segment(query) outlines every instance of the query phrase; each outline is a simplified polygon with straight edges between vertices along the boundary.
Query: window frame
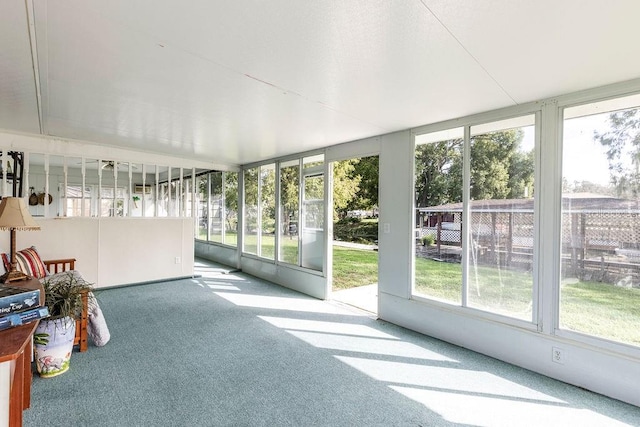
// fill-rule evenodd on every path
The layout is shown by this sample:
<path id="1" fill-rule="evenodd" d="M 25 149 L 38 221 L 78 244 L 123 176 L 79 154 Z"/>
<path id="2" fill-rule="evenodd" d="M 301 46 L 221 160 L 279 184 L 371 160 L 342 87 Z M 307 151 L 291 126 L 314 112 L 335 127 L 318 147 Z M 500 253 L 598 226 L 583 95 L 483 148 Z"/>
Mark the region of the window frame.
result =
<path id="1" fill-rule="evenodd" d="M 438 132 L 445 132 L 458 128 L 463 128 L 464 135 L 463 148 L 463 224 L 467 224 L 470 213 L 469 209 L 470 191 L 469 187 L 470 177 L 470 153 L 471 127 L 484 126 L 496 122 L 517 119 L 529 115 L 534 115 L 534 181 L 539 189 L 541 185 L 541 160 L 542 105 L 534 103 L 482 113 L 465 118 L 450 120 L 434 124 L 422 126 L 411 130 L 413 149 L 411 159 L 411 168 L 415 171 L 415 160 L 416 139 L 423 135 Z M 415 250 L 412 246 L 411 268 L 410 299 L 426 304 L 477 318 L 505 324 L 532 331 L 541 331 L 543 322 L 540 302 L 543 293 L 539 273 L 542 264 L 540 242 L 542 240 L 539 234 L 541 218 L 540 213 L 540 197 L 534 197 L 534 235 L 533 252 L 532 321 L 524 320 L 468 306 L 467 296 L 468 290 L 468 256 L 465 243 L 462 252 L 462 303 L 458 305 L 421 295 L 415 294 Z M 467 242 L 469 238 L 468 227 L 462 227 L 462 242 Z M 412 197 L 411 213 L 414 217 L 416 210 L 416 199 Z M 412 192 L 415 192 L 415 172 L 412 179 Z"/>

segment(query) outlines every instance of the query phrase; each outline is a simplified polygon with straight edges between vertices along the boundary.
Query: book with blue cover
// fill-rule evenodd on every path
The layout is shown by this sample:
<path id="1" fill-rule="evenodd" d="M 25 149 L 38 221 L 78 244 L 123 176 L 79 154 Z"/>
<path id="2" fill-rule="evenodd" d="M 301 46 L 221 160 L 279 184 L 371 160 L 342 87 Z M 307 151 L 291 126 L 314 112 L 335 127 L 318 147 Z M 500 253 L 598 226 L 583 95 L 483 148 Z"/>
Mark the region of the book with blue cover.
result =
<path id="1" fill-rule="evenodd" d="M 14 286 L 9 286 L 0 284 L 0 316 L 4 316 L 16 312 L 38 307 L 40 306 L 40 291 L 37 289 L 30 289 Z"/>
<path id="2" fill-rule="evenodd" d="M 44 307 L 37 307 L 32 309 L 28 309 L 24 311 L 12 313 L 2 317 L 0 317 L 0 330 L 8 329 L 9 328 L 19 326 L 41 318 L 48 317 L 49 313 L 48 308 L 43 306 Z"/>

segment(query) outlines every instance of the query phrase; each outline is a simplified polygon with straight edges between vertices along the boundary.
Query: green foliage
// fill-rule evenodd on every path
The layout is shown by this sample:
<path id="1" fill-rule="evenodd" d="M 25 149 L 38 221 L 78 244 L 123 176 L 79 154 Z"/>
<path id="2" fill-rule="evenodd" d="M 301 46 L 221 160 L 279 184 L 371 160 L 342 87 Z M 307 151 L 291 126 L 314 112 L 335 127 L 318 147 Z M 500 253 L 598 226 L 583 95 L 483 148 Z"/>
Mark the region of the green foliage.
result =
<path id="1" fill-rule="evenodd" d="M 80 316 L 83 308 L 82 293 L 93 291 L 93 285 L 85 280 L 78 274 L 72 271 L 69 271 L 64 274 L 52 276 L 43 281 L 43 286 L 45 293 L 45 306 L 49 309 L 50 320 L 67 317 L 71 317 L 77 320 Z"/>
<path id="2" fill-rule="evenodd" d="M 356 196 L 360 188 L 359 185 L 362 178 L 358 175 L 353 175 L 355 168 L 354 164 L 357 163 L 357 160 L 352 159 L 342 161 L 334 162 L 333 167 L 333 191 L 334 219 L 345 218 L 349 204 Z"/>
<path id="3" fill-rule="evenodd" d="M 605 148 L 609 167 L 611 184 L 615 186 L 618 197 L 635 198 L 640 197 L 640 109 L 630 109 L 625 111 L 614 112 L 609 115 L 610 130 L 604 133 L 594 132 L 594 137 Z"/>
<path id="4" fill-rule="evenodd" d="M 261 207 L 261 224 L 263 233 L 275 233 L 275 172 L 274 165 L 267 165 L 267 167 L 262 166 L 260 172 L 260 185 Z"/>
<path id="5" fill-rule="evenodd" d="M 353 169 L 349 175 L 354 180 L 359 182 L 357 191 L 353 198 L 348 203 L 345 211 L 356 210 L 371 210 L 378 206 L 379 170 L 379 156 L 371 156 L 352 160 Z"/>
<path id="6" fill-rule="evenodd" d="M 357 219 L 347 218 L 334 223 L 334 238 L 337 240 L 349 242 L 369 244 L 375 244 L 378 238 L 378 221 L 361 221 Z"/>
<path id="7" fill-rule="evenodd" d="M 257 167 L 253 168 L 244 170 L 244 202 L 247 207 L 257 207 L 258 201 L 258 189 L 259 169 L 260 168 Z"/>
<path id="8" fill-rule="evenodd" d="M 435 237 L 432 235 L 427 235 L 422 237 L 421 241 L 424 246 L 432 246 L 435 242 Z"/>
<path id="9" fill-rule="evenodd" d="M 471 198 L 475 200 L 490 199 L 522 198 L 533 196 L 534 163 L 534 151 L 522 152 L 520 146 L 524 133 L 520 130 L 507 130 L 474 136 L 470 148 Z M 458 138 L 416 146 L 415 157 L 415 177 L 417 206 L 421 207 L 434 206 L 462 201 L 463 152 L 463 140 Z"/>
<path id="10" fill-rule="evenodd" d="M 415 180 L 417 196 L 417 205 L 423 207 L 458 202 L 462 200 L 462 138 L 420 145 L 416 147 L 415 156 Z"/>
<path id="11" fill-rule="evenodd" d="M 280 172 L 280 194 L 284 233 L 293 235 L 292 222 L 297 224 L 299 205 L 299 164 L 281 167 Z"/>
<path id="12" fill-rule="evenodd" d="M 225 192 L 224 196 L 225 202 L 225 207 L 227 230 L 237 230 L 238 214 L 238 172 L 224 172 L 225 188 Z"/>
<path id="13" fill-rule="evenodd" d="M 474 136 L 471 146 L 471 197 L 475 200 L 517 198 L 524 196 L 523 192 L 517 192 L 514 186 L 524 189 L 528 181 L 533 181 L 533 157 L 529 163 L 526 157 L 516 155 L 523 136 L 522 130 L 507 130 Z M 519 167 L 526 168 L 519 171 Z M 517 175 L 512 175 L 515 171 Z"/>
<path id="14" fill-rule="evenodd" d="M 345 217 L 337 221 L 337 224 L 358 224 L 362 222 L 362 221 L 360 218 L 356 217 Z"/>

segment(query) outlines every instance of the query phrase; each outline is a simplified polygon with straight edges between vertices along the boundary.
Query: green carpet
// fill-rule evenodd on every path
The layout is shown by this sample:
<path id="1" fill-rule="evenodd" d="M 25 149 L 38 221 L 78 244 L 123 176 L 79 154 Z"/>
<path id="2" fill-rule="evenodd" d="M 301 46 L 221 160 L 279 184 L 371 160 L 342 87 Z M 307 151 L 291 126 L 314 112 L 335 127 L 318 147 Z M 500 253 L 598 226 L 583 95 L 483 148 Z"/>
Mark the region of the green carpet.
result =
<path id="1" fill-rule="evenodd" d="M 336 303 L 319 301 L 237 272 L 226 274 L 223 267 L 198 263 L 198 270 L 203 277 L 98 291 L 97 296 L 111 333 L 111 340 L 104 348 L 91 345 L 86 353 L 73 353 L 70 371 L 53 379 L 33 378 L 31 408 L 24 412 L 24 426 L 337 426 L 582 425 L 640 425 L 640 408 L 607 398 L 395 326 Z"/>

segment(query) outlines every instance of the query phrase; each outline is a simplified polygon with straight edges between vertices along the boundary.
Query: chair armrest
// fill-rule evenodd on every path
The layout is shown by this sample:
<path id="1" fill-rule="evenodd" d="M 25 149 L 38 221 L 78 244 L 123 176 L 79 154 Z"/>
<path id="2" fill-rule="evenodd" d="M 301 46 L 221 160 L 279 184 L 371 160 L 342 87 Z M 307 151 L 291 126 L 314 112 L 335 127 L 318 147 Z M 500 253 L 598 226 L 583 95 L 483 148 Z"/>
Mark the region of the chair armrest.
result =
<path id="1" fill-rule="evenodd" d="M 54 274 L 59 272 L 63 272 L 69 270 L 75 270 L 75 264 L 76 258 L 66 258 L 68 259 L 44 260 L 42 260 L 50 274 L 51 273 Z"/>

